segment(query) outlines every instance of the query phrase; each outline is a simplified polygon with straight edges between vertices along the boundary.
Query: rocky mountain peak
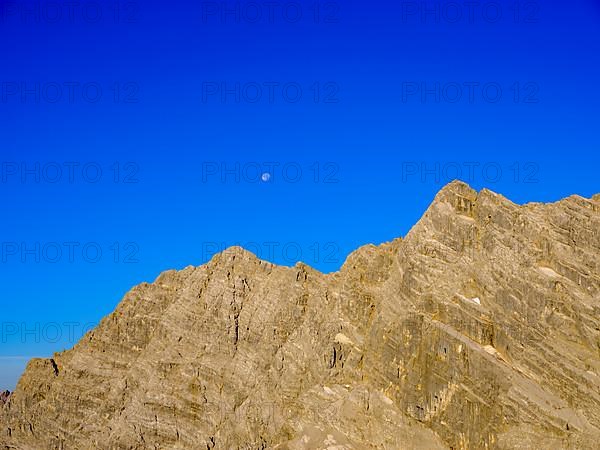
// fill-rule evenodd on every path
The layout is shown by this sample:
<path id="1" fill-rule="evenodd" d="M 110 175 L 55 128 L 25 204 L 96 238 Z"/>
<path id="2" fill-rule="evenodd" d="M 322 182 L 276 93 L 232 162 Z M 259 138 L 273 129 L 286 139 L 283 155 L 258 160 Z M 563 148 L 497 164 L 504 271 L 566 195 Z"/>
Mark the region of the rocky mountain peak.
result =
<path id="1" fill-rule="evenodd" d="M 114 311 L 72 349 L 49 358 L 32 360 L 0 415 L 0 448 L 73 448 L 344 449 L 452 448 L 463 449 L 594 448 L 600 438 L 600 217 L 597 198 L 570 197 L 555 203 L 518 205 L 488 190 L 476 191 L 458 180 L 442 188 L 423 216 L 404 238 L 379 245 L 367 245 L 350 254 L 339 272 L 325 275 L 302 263 L 284 268 L 261 260 L 240 246 L 225 250 L 203 266 L 164 272 L 153 282 L 133 287 Z"/>

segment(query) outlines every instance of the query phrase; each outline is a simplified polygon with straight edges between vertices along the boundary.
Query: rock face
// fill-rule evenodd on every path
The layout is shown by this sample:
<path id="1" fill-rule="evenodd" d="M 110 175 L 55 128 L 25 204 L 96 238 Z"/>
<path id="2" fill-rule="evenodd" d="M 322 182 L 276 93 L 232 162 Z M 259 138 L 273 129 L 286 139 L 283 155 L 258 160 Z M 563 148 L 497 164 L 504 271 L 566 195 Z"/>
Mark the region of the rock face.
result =
<path id="1" fill-rule="evenodd" d="M 6 390 L 2 392 L 0 392 L 0 406 L 2 406 L 6 403 L 8 402 L 11 393 L 9 392 L 11 391 Z"/>
<path id="2" fill-rule="evenodd" d="M 600 200 L 572 196 L 556 203 L 517 205 L 487 189 L 478 193 L 463 183 L 453 182 L 444 188 L 406 238 L 377 246 L 364 246 L 350 255 L 340 271 L 326 276 L 301 263 L 291 268 L 265 263 L 241 248 L 230 248 L 202 266 L 162 273 L 153 283 L 132 288 L 117 308 L 71 350 L 30 362 L 9 402 L 0 411 L 0 448 L 13 449 L 421 449 L 596 449 L 600 438 Z"/>

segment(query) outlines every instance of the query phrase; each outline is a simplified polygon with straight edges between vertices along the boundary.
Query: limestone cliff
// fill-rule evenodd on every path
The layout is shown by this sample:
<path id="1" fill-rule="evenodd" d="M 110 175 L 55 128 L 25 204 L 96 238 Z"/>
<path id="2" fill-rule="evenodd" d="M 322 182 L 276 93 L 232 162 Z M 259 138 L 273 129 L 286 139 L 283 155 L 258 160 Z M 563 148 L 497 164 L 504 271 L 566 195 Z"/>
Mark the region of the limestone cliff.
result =
<path id="1" fill-rule="evenodd" d="M 422 218 L 405 237 L 383 245 L 362 247 L 350 255 L 340 271 L 327 276 L 301 263 L 292 268 L 275 266 L 240 248 L 230 248 L 202 266 L 162 273 L 153 283 L 135 286 L 109 316 L 70 350 L 48 359 L 32 359 L 7 404 L 0 408 L 0 448 L 13 449 L 481 449 L 596 449 L 600 438 L 600 199 L 573 196 L 552 204 L 533 203 L 520 206 L 486 189 L 478 193 L 459 181 L 444 187 Z"/>

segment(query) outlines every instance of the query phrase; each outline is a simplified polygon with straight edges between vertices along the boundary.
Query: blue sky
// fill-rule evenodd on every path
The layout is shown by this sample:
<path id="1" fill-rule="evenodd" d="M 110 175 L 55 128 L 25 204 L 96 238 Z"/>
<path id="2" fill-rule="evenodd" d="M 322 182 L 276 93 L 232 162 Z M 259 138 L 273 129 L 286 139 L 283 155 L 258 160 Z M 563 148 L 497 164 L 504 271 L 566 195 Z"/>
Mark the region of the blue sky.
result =
<path id="1" fill-rule="evenodd" d="M 84 2 L 70 9 L 62 3 L 25 1 L 0 3 L 0 161 L 2 324 L 0 331 L 0 387 L 12 388 L 28 359 L 71 347 L 77 338 L 111 310 L 134 284 L 152 280 L 163 270 L 205 263 L 216 251 L 237 243 L 276 263 L 292 265 L 299 259 L 326 272 L 337 270 L 350 251 L 366 243 L 380 243 L 406 234 L 444 183 L 459 177 L 476 188 L 488 187 L 517 202 L 553 201 L 574 193 L 589 197 L 600 190 L 598 181 L 600 45 L 600 2 L 589 0 L 568 2 L 485 2 L 469 7 L 463 2 L 273 2 L 270 7 L 264 2 Z"/>

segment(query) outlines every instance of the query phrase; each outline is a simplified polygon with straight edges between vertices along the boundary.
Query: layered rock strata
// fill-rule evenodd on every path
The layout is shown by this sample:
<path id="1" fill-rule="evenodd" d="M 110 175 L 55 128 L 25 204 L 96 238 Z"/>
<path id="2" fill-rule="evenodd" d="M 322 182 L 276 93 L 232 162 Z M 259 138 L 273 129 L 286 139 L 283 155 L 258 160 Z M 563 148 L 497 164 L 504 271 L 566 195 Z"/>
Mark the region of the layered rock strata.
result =
<path id="1" fill-rule="evenodd" d="M 17 449 L 465 449 L 596 448 L 600 439 L 600 199 L 573 196 L 552 204 L 532 203 L 520 206 L 489 190 L 475 191 L 462 182 L 453 182 L 441 190 L 422 218 L 404 238 L 377 246 L 364 246 L 350 255 L 339 272 L 325 275 L 301 263 L 283 268 L 261 260 L 239 247 L 230 248 L 203 266 L 162 273 L 155 281 L 134 287 L 110 315 L 70 350 L 30 362 L 14 393 L 0 410 L 0 448 Z"/>

